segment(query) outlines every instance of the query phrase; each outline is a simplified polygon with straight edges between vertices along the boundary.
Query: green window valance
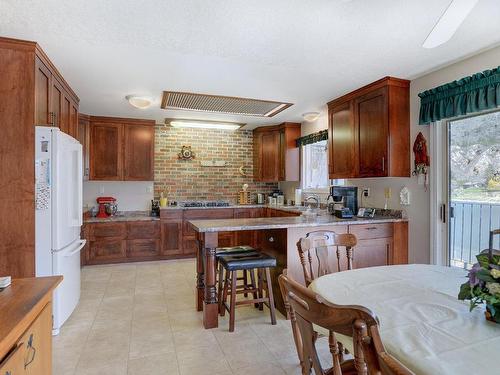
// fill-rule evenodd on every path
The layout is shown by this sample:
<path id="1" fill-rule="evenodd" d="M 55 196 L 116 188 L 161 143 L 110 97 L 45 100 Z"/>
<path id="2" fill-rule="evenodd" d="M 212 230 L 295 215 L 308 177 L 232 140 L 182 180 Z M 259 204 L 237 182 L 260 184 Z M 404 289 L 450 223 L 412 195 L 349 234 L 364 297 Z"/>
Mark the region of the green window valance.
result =
<path id="1" fill-rule="evenodd" d="M 446 84 L 423 92 L 418 95 L 421 99 L 420 113 L 419 118 L 419 124 L 423 125 L 439 120 L 468 114 L 498 107 L 500 106 L 500 67 L 479 73 Z"/>
<path id="2" fill-rule="evenodd" d="M 300 146 L 314 143 L 328 139 L 328 130 L 323 130 L 316 133 L 313 133 L 306 136 L 302 137 L 296 139 L 296 143 L 297 147 L 301 147 Z"/>

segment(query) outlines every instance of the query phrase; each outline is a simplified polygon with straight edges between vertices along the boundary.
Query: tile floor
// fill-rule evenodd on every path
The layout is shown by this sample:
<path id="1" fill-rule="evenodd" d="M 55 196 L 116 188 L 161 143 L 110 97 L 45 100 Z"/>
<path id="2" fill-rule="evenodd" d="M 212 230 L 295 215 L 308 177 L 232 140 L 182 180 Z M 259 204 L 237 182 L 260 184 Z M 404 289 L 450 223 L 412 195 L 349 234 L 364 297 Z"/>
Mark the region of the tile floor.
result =
<path id="1" fill-rule="evenodd" d="M 268 310 L 261 312 L 252 307 L 237 308 L 236 331 L 229 334 L 227 317 L 220 320 L 219 328 L 208 330 L 202 329 L 201 314 L 195 311 L 195 260 L 154 262 L 85 267 L 82 271 L 82 295 L 78 307 L 63 327 L 59 335 L 54 337 L 53 358 L 54 375 L 157 375 L 203 375 L 250 374 L 270 375 L 301 374 L 289 322 L 278 312 L 278 325 L 271 326 Z M 321 358 L 329 360 L 326 342 L 322 345 Z"/>

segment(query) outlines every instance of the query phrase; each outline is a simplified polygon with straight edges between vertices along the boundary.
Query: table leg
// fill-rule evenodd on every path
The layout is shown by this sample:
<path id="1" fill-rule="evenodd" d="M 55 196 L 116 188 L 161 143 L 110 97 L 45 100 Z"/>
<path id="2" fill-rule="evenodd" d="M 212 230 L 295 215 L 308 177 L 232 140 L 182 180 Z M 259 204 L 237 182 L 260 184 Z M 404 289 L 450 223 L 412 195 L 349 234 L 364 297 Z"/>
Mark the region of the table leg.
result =
<path id="1" fill-rule="evenodd" d="M 204 233 L 197 233 L 198 249 L 196 259 L 196 269 L 197 273 L 196 280 L 196 287 L 197 291 L 196 296 L 196 307 L 197 311 L 203 311 L 204 287 L 204 265 L 203 267 L 204 262 L 203 257 L 204 237 Z"/>
<path id="2" fill-rule="evenodd" d="M 203 245 L 201 246 L 203 251 L 204 277 L 203 316 L 203 324 L 206 329 L 218 327 L 218 306 L 216 288 L 216 266 L 215 268 L 216 261 L 215 257 L 218 244 L 218 233 L 205 233 Z"/>

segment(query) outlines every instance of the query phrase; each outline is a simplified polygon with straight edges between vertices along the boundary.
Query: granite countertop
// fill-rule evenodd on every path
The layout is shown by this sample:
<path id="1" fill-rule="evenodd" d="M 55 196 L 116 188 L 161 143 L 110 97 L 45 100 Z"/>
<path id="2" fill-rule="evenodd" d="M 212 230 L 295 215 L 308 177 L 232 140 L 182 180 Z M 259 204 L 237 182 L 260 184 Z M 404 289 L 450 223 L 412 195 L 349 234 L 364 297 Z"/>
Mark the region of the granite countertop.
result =
<path id="1" fill-rule="evenodd" d="M 246 205 L 232 204 L 228 206 L 206 207 L 207 206 L 198 207 L 192 207 L 172 206 L 160 207 L 161 210 L 189 210 L 210 209 L 224 209 L 245 208 L 263 208 L 267 207 L 272 208 L 280 208 L 285 206 L 269 206 L 265 204 L 252 204 Z"/>
<path id="2" fill-rule="evenodd" d="M 254 218 L 224 219 L 202 220 L 189 220 L 191 225 L 197 232 L 212 232 L 229 231 L 252 230 L 279 229 L 294 228 L 315 227 L 338 225 L 366 224 L 400 222 L 404 222 L 408 219 L 397 218 L 385 216 L 376 216 L 373 218 L 359 218 L 355 217 L 350 219 L 340 219 L 331 215 L 320 215 L 312 219 L 303 217 L 286 217 Z"/>
<path id="3" fill-rule="evenodd" d="M 151 216 L 149 211 L 119 211 L 116 215 L 106 218 L 102 218 L 92 217 L 84 219 L 84 223 L 99 223 L 109 222 L 144 221 L 153 221 L 160 220 L 160 218 Z"/>

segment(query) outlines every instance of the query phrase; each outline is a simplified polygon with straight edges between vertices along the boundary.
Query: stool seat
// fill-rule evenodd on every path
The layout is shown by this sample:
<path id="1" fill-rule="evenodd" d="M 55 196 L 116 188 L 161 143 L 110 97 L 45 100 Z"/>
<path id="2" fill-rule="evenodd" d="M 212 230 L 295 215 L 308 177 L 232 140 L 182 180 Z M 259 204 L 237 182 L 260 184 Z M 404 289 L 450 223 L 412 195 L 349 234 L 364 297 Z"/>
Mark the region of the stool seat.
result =
<path id="1" fill-rule="evenodd" d="M 256 249 L 250 246 L 242 245 L 243 246 L 224 247 L 216 248 L 216 257 L 217 257 L 234 254 L 239 254 L 251 252 L 255 252 L 257 250 Z"/>
<path id="2" fill-rule="evenodd" d="M 237 254 L 224 256 L 219 259 L 220 263 L 226 270 L 231 271 L 244 270 L 260 268 L 270 268 L 276 266 L 276 259 L 264 253 L 254 252 L 256 253 L 242 254 Z"/>

